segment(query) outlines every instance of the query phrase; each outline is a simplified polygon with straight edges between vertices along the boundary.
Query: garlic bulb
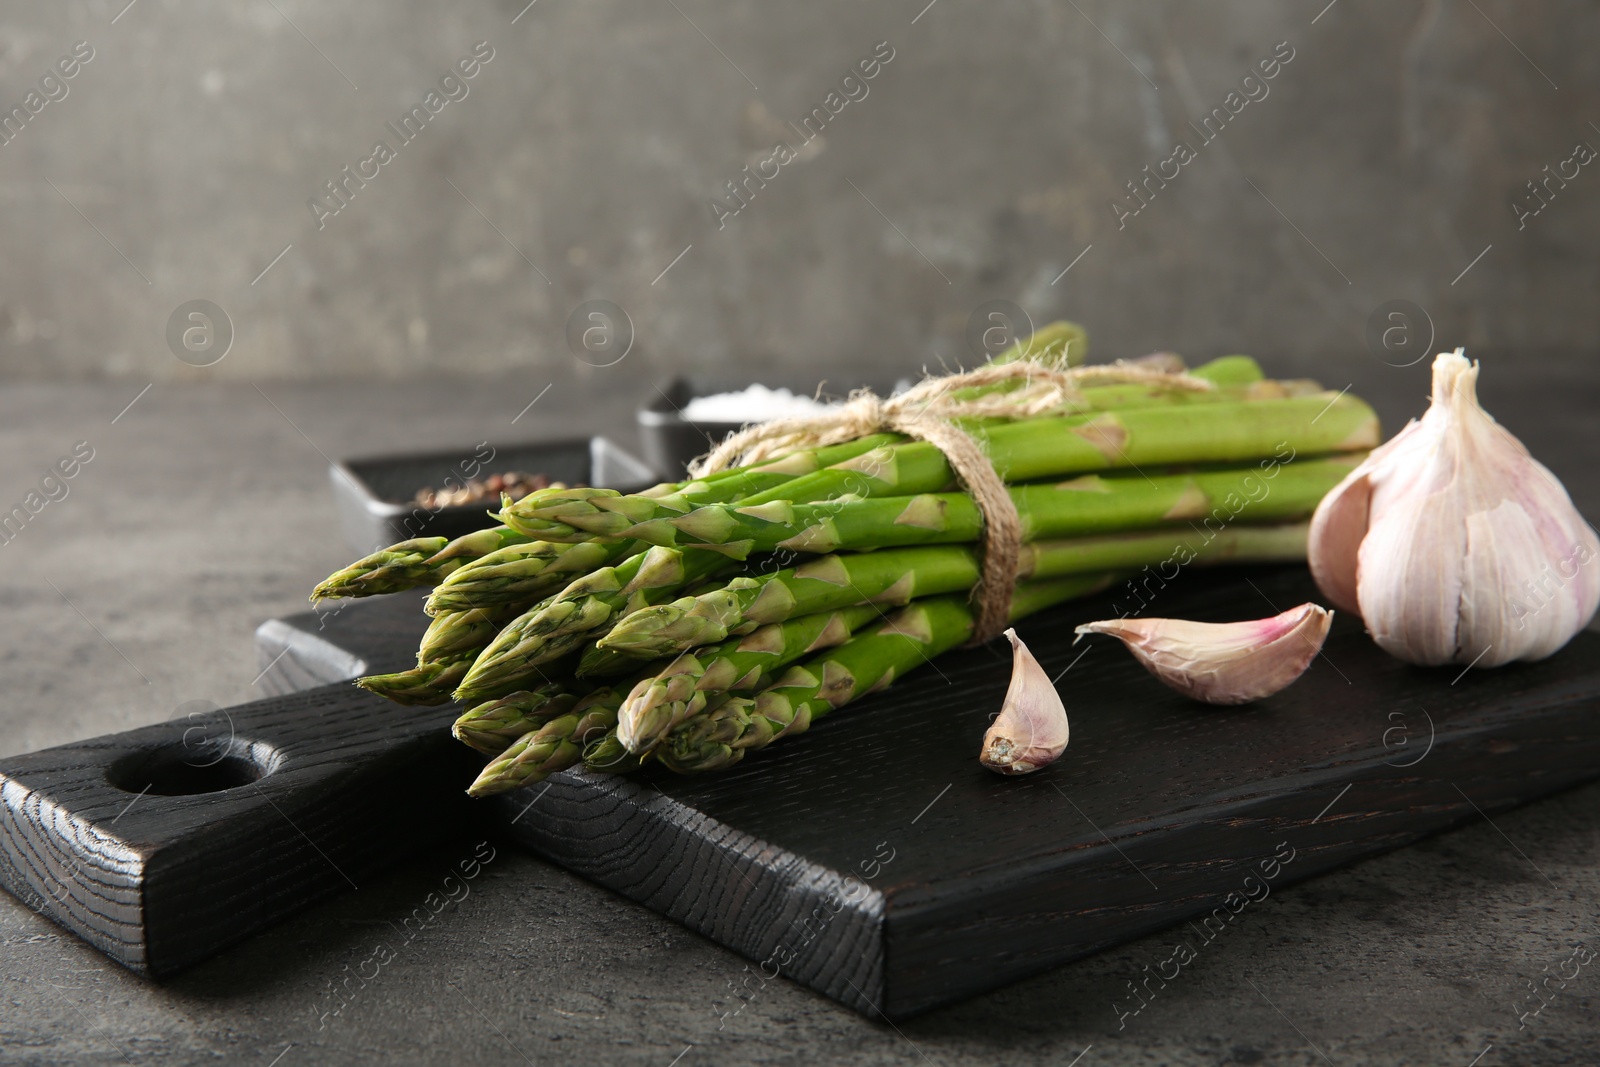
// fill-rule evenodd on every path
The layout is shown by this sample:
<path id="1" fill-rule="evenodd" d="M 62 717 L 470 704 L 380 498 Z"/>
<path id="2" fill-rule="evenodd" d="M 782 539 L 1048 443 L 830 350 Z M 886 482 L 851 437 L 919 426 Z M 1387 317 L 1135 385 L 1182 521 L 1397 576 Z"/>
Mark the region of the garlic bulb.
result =
<path id="1" fill-rule="evenodd" d="M 1222 705 L 1242 704 L 1274 694 L 1299 678 L 1320 650 L 1331 625 L 1332 613 L 1311 602 L 1269 618 L 1235 623 L 1214 624 L 1172 619 L 1119 619 L 1094 622 L 1077 627 L 1076 634 L 1101 633 L 1118 637 L 1149 671 L 1171 687 L 1198 701 Z"/>
<path id="2" fill-rule="evenodd" d="M 1049 677 L 1012 628 L 1004 631 L 1013 648 L 1013 669 L 1010 683 L 1001 711 L 985 735 L 979 758 L 982 765 L 1001 774 L 1016 775 L 1030 773 L 1057 760 L 1069 742 L 1069 725 L 1063 703 Z"/>
<path id="3" fill-rule="evenodd" d="M 1478 405 L 1475 388 L 1479 368 L 1458 350 L 1435 357 L 1431 409 L 1374 452 L 1322 501 L 1313 517 L 1308 544 L 1309 565 L 1321 590 L 1338 607 L 1359 612 L 1376 643 L 1401 660 L 1424 665 L 1454 663 L 1493 666 L 1551 656 L 1589 622 L 1600 603 L 1600 539 L 1577 511 L 1558 480 Z"/>

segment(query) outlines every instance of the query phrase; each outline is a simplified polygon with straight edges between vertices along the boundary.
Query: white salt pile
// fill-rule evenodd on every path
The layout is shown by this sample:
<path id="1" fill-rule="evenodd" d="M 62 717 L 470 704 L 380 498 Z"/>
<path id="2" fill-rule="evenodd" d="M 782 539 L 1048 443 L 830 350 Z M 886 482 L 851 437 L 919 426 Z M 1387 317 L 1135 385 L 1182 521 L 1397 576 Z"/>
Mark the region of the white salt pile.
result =
<path id="1" fill-rule="evenodd" d="M 828 409 L 829 405 L 806 396 L 794 394 L 786 388 L 771 389 L 758 383 L 740 391 L 693 398 L 682 410 L 683 417 L 692 422 L 718 422 L 739 424 L 769 421 L 774 419 L 813 415 Z"/>

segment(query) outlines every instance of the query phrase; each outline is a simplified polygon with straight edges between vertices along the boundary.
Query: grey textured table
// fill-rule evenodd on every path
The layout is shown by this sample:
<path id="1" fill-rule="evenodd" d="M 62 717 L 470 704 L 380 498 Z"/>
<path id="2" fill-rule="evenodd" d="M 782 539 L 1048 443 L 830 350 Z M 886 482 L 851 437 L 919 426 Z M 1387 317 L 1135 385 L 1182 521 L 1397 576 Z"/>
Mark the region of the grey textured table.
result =
<path id="1" fill-rule="evenodd" d="M 479 843 L 475 839 L 426 853 L 160 986 L 130 976 L 9 898 L 0 898 L 0 1063 L 188 1063 L 605 1062 L 688 1067 L 704 1063 L 1108 1063 L 1472 1064 L 1592 1063 L 1600 1043 L 1599 979 L 1587 968 L 1518 1032 L 1529 984 L 1600 938 L 1600 786 L 1572 792 L 1270 896 L 1120 1027 L 1113 1001 L 1129 1006 L 1127 985 L 1169 955 L 1171 938 L 1161 934 L 894 1029 L 860 1017 L 780 979 L 739 1000 L 745 962 L 627 901 L 501 844 L 461 898 L 432 914 L 425 903 Z M 324 456 L 547 436 L 627 425 L 633 395 L 564 379 L 514 426 L 510 421 L 549 379 L 492 381 L 472 389 L 425 382 L 373 385 L 157 385 L 112 423 L 143 383 L 12 387 L 0 393 L 0 485 L 7 508 L 80 439 L 96 449 L 63 500 L 49 503 L 0 553 L 0 752 L 16 753 L 175 716 L 192 700 L 232 703 L 253 697 L 255 624 L 301 608 L 307 588 L 348 555 L 336 536 Z M 1490 357 L 1485 402 L 1564 478 L 1586 514 L 1600 515 L 1600 453 L 1583 421 L 1600 403 L 1600 376 L 1572 359 L 1560 378 L 1533 360 Z M 1352 357 L 1318 372 L 1375 400 L 1391 430 L 1420 405 L 1426 368 L 1398 371 Z M 337 1016 L 329 990 L 343 981 L 351 991 Z M 398 929 L 420 906 L 428 921 Z"/>

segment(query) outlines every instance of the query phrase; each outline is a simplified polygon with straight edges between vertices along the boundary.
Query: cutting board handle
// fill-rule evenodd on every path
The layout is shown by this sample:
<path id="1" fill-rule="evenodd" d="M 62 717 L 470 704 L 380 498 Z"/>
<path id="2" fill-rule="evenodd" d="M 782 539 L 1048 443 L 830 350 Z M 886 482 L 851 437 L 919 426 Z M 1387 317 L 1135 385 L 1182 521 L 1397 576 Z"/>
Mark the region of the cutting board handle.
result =
<path id="1" fill-rule="evenodd" d="M 376 871 L 435 841 L 460 832 L 474 813 L 463 792 L 481 762 L 448 735 L 457 708 L 403 709 L 344 682 L 228 708 L 194 712 L 178 719 L 0 761 L 0 886 L 132 970 L 160 977 L 201 959 L 321 897 L 357 888 Z"/>

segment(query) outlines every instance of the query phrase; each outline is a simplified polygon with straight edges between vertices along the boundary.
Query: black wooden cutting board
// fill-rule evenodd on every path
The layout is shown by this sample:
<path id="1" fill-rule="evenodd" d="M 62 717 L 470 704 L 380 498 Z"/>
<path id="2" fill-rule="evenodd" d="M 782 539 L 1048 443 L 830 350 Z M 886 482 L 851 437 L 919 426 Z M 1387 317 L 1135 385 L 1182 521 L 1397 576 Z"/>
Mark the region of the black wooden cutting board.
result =
<path id="1" fill-rule="evenodd" d="M 1009 680 L 1009 654 L 1004 645 L 956 653 L 721 775 L 684 779 L 659 771 L 621 779 L 568 772 L 529 789 L 480 803 L 459 799 L 473 768 L 444 730 L 455 709 L 401 710 L 330 680 L 405 664 L 424 621 L 412 596 L 269 622 L 259 634 L 266 683 L 300 691 L 216 714 L 0 761 L 0 879 L 12 892 L 130 966 L 160 975 L 211 953 L 321 894 L 342 890 L 431 836 L 474 833 L 483 819 L 552 860 L 684 923 L 750 958 L 749 989 L 782 974 L 857 1009 L 898 1019 L 1188 919 L 1184 936 L 1202 940 L 1273 888 L 1600 775 L 1600 635 L 1586 632 L 1550 661 L 1495 670 L 1411 668 L 1380 653 L 1351 618 L 1337 618 L 1323 654 L 1293 688 L 1250 707 L 1215 710 L 1164 690 L 1109 639 L 1071 647 L 1072 625 L 1135 606 L 1128 589 L 1031 618 L 1018 629 L 1059 684 L 1072 720 L 1072 743 L 1061 763 L 1023 779 L 1003 779 L 979 768 L 974 755 Z M 1225 620 L 1267 615 L 1317 596 L 1304 569 L 1189 571 L 1155 594 L 1146 614 Z M 137 793 L 145 780 L 198 791 L 177 797 Z"/>

